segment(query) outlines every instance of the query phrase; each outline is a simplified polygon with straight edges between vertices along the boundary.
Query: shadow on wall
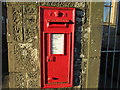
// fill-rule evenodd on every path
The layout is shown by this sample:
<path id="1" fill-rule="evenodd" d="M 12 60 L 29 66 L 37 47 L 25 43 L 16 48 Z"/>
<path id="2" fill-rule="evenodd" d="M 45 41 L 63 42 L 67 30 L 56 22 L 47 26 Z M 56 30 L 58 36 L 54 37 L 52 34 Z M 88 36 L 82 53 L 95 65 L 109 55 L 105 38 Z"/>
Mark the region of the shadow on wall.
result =
<path id="1" fill-rule="evenodd" d="M 2 22 L 2 72 L 3 74 L 7 74 L 8 72 L 8 56 L 7 52 L 8 54 L 7 40 L 6 33 L 7 35 L 6 30 L 6 17 L 7 19 L 6 15 L 7 17 L 5 10 L 6 12 L 6 8 L 5 5 L 2 4 L 3 6 L 2 5 L 3 9 Z"/>
<path id="2" fill-rule="evenodd" d="M 113 69 L 113 87 L 115 88 L 117 84 L 118 82 L 119 84 L 120 87 L 120 79 L 119 82 L 118 81 L 118 77 L 119 77 L 118 74 L 118 72 L 120 72 L 119 68 L 120 62 L 120 52 L 115 52 L 114 54 L 114 50 L 115 40 L 116 38 L 116 45 L 115 49 L 116 51 L 120 50 L 120 35 L 119 33 L 120 29 L 118 29 L 117 27 L 118 31 L 119 32 L 115 33 L 116 30 L 116 26 L 111 26 L 110 29 L 109 45 L 108 46 L 108 41 L 109 29 L 108 28 L 110 27 L 106 26 L 103 26 L 103 30 L 102 45 L 102 51 L 107 51 L 107 46 L 108 48 L 108 50 L 112 52 L 108 52 L 108 56 L 106 52 L 102 52 L 101 55 L 101 61 L 100 70 L 99 85 L 100 88 L 103 88 L 105 83 L 105 73 L 107 77 L 106 82 L 106 87 L 109 88 L 111 87 L 112 69 Z M 107 64 L 107 69 L 106 67 Z"/>
<path id="3" fill-rule="evenodd" d="M 81 67 L 81 61 L 82 61 L 80 57 L 81 47 L 81 31 L 82 27 L 81 27 L 83 22 L 82 21 L 83 17 L 84 19 L 83 14 L 86 12 L 81 11 L 83 10 L 77 9 L 76 12 L 76 21 L 75 34 L 75 42 L 74 55 L 74 86 L 78 86 L 81 85 L 81 70 L 82 72 Z"/>
<path id="4" fill-rule="evenodd" d="M 116 26 L 110 26 L 110 31 L 109 44 L 109 50 L 113 50 L 114 48 L 115 40 L 116 38 L 116 48 L 115 46 L 116 50 L 120 50 L 120 43 L 119 45 L 120 41 L 120 36 L 119 32 L 120 34 L 120 29 L 117 29 L 117 34 L 116 31 Z M 103 32 L 102 45 L 102 51 L 107 49 L 108 45 L 108 41 L 109 31 L 109 26 L 105 25 L 103 27 Z M 119 26 L 119 25 L 118 24 L 118 26 Z M 115 35 L 116 35 L 116 36 L 115 37 Z"/>
<path id="5" fill-rule="evenodd" d="M 8 78 L 8 73 L 9 75 L 8 70 L 8 50 L 7 42 L 7 38 L 6 34 L 7 36 L 6 23 L 7 14 L 6 10 L 7 12 L 6 4 L 4 3 L 2 3 L 2 80 L 3 88 L 9 86 L 7 85 L 8 83 L 7 84 Z"/>

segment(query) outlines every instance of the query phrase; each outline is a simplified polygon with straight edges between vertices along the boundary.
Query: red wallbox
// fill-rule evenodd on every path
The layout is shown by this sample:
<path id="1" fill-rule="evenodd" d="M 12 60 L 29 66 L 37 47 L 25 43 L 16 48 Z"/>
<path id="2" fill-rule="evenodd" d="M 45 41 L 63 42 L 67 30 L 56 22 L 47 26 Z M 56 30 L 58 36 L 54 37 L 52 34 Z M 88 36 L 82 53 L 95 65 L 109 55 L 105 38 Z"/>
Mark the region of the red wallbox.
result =
<path id="1" fill-rule="evenodd" d="M 73 70 L 74 52 L 74 38 L 75 20 L 75 8 L 71 8 L 55 7 L 40 6 L 39 9 L 39 20 L 40 34 L 40 38 L 41 58 L 40 63 L 41 61 L 41 87 L 44 88 L 57 88 L 68 87 L 72 87 L 73 85 Z"/>

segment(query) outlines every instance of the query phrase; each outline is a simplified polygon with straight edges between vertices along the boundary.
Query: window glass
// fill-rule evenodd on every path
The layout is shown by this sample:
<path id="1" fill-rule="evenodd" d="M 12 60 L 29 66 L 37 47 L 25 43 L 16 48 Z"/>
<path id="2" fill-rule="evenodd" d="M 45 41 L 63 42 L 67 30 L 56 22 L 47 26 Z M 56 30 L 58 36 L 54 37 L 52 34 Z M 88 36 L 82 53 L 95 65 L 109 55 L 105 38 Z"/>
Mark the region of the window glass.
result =
<path id="1" fill-rule="evenodd" d="M 109 6 L 110 6 L 110 2 L 104 2 L 105 7 L 106 5 Z"/>
<path id="2" fill-rule="evenodd" d="M 104 7 L 104 17 L 103 17 L 103 22 L 109 22 L 109 19 L 110 19 L 110 23 L 112 19 L 111 19 L 112 18 L 112 6 L 110 11 L 110 7 Z M 111 15 L 109 16 L 109 15 Z M 109 18 L 110 17 L 110 18 Z"/>
<path id="3" fill-rule="evenodd" d="M 112 0 L 104 0 L 104 5 L 110 5 L 110 2 L 112 2 Z"/>

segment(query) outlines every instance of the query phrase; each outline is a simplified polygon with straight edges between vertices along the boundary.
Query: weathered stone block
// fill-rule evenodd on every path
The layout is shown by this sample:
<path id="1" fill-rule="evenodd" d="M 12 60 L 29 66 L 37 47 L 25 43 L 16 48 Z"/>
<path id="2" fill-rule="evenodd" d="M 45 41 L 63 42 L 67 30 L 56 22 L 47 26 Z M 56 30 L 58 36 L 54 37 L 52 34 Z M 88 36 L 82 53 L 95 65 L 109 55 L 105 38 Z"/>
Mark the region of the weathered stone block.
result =
<path id="1" fill-rule="evenodd" d="M 40 78 L 40 73 L 39 72 L 41 71 L 38 70 L 33 72 L 28 72 L 27 74 L 27 78 L 33 79 Z"/>
<path id="2" fill-rule="evenodd" d="M 21 72 L 16 72 L 14 73 L 10 73 L 9 76 L 9 88 L 40 88 L 40 77 L 38 76 L 41 76 L 37 73 L 37 75 L 32 77 L 28 77 L 29 74 L 33 75 L 32 74 L 37 72 L 32 72 L 33 73 L 29 72 L 23 72 L 25 73 Z M 33 79 L 33 77 L 34 77 L 34 78 Z"/>
<path id="3" fill-rule="evenodd" d="M 26 81 L 26 77 L 25 73 L 9 73 L 9 88 L 28 88 L 26 87 L 27 85 Z"/>
<path id="4" fill-rule="evenodd" d="M 33 27 L 27 27 L 27 25 L 24 29 L 24 42 L 31 42 L 39 40 L 38 39 L 38 28 L 37 27 L 31 28 Z"/>
<path id="5" fill-rule="evenodd" d="M 31 80 L 27 80 L 27 87 L 30 88 L 40 88 L 40 83 L 39 79 L 35 78 L 37 79 L 31 79 L 33 80 L 29 79 Z"/>
<path id="6" fill-rule="evenodd" d="M 23 33 L 22 28 L 22 5 L 17 5 L 19 6 L 12 5 L 14 6 L 8 6 L 8 14 L 9 12 L 8 17 L 8 26 L 7 37 L 7 41 L 10 42 L 22 42 L 23 40 L 23 36 L 22 31 Z"/>
<path id="7" fill-rule="evenodd" d="M 37 5 L 30 4 L 26 5 L 27 4 L 23 5 L 23 14 L 27 15 L 25 14 L 30 15 L 37 14 L 38 10 L 38 9 Z"/>
<path id="8" fill-rule="evenodd" d="M 32 44 L 34 43 L 11 43 L 8 45 L 10 49 L 9 50 L 10 54 L 9 52 L 9 56 L 10 70 L 8 71 L 13 72 L 17 72 L 24 71 L 22 72 L 31 71 L 35 71 L 39 69 L 39 64 L 38 53 L 38 49 L 37 49 L 38 47 L 34 45 L 37 45 L 37 43 Z"/>
<path id="9" fill-rule="evenodd" d="M 88 74 L 87 79 L 88 87 L 91 88 L 97 88 L 98 87 L 98 83 L 99 77 L 98 79 L 99 74 L 100 60 L 100 58 L 96 57 L 98 58 L 93 57 L 95 58 L 90 58 L 88 64 L 89 64 L 88 73 L 89 73 L 91 74 Z M 96 75 L 97 78 L 95 78 Z M 92 80 L 92 85 L 91 83 Z M 91 68 L 92 68 L 92 69 L 91 70 Z M 91 73 L 91 72 L 92 72 L 93 73 Z"/>
<path id="10" fill-rule="evenodd" d="M 37 21 L 37 16 L 35 15 L 24 15 L 23 20 L 24 27 L 27 26 L 32 27 L 36 26 L 38 19 Z"/>
<path id="11" fill-rule="evenodd" d="M 38 21 L 37 23 L 38 20 L 36 15 L 24 15 L 24 21 L 23 19 L 24 25 L 23 23 L 24 37 L 24 42 L 30 42 L 34 41 L 38 39 L 38 33 L 39 35 L 38 30 Z"/>

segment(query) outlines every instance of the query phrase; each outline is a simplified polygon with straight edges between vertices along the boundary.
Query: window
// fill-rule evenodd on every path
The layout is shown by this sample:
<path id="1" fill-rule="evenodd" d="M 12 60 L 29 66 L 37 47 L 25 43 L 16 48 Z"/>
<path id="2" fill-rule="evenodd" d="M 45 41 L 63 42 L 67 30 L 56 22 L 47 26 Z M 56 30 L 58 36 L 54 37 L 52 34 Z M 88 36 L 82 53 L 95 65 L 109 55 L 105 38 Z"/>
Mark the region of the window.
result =
<path id="1" fill-rule="evenodd" d="M 110 24 L 115 25 L 116 23 L 117 7 L 117 5 L 118 3 L 114 1 L 116 0 L 106 0 L 104 3 L 104 15 L 103 20 L 104 24 Z"/>

